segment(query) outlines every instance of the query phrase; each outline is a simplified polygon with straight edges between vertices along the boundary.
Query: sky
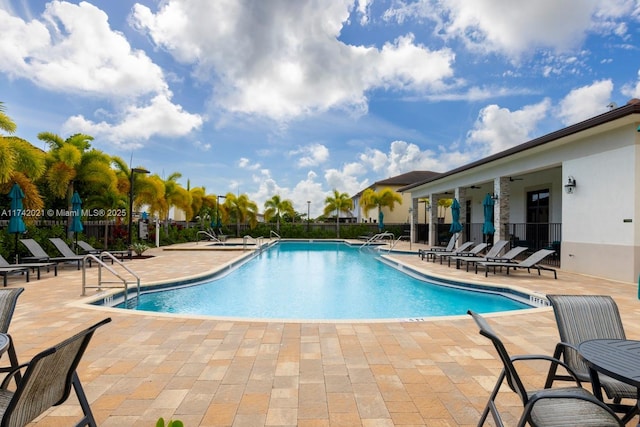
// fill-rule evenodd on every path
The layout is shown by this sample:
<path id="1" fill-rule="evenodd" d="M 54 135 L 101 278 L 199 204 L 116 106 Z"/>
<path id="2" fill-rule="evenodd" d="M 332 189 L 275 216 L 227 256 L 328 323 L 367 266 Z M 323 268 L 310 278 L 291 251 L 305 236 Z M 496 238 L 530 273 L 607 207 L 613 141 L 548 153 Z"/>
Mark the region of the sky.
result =
<path id="1" fill-rule="evenodd" d="M 47 130 L 65 138 L 78 132 L 94 136 L 93 147 L 164 177 L 179 171 L 183 187 L 204 186 L 208 194 L 245 193 L 263 210 L 264 201 L 275 195 L 292 200 L 295 210 L 305 214 L 310 200 L 310 217 L 321 216 L 325 198 L 335 189 L 353 195 L 378 181 L 414 170 L 447 171 L 610 110 L 640 95 L 640 0 L 540 0 L 529 2 L 506 0 L 130 0 L 53 1 L 31 0 L 0 0 L 0 100 L 17 126 L 16 135 L 45 150 L 47 146 L 36 135 Z"/>

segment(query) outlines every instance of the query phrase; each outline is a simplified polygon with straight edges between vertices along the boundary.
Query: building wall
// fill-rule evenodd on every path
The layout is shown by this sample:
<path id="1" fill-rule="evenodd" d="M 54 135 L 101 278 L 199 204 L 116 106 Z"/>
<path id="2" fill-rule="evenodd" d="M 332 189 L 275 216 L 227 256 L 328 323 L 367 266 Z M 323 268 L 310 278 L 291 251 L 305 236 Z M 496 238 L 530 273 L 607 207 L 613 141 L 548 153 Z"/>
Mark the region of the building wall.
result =
<path id="1" fill-rule="evenodd" d="M 604 276 L 619 280 L 636 282 L 640 270 L 638 260 L 640 249 L 637 215 L 638 211 L 637 201 L 638 187 L 637 181 L 639 160 L 637 144 L 625 146 L 614 139 L 624 135 L 614 134 L 604 146 L 613 148 L 597 153 L 591 153 L 565 162 L 563 176 L 573 175 L 577 183 L 575 192 L 566 196 L 563 211 L 563 244 L 562 265 L 565 269 L 593 275 Z"/>

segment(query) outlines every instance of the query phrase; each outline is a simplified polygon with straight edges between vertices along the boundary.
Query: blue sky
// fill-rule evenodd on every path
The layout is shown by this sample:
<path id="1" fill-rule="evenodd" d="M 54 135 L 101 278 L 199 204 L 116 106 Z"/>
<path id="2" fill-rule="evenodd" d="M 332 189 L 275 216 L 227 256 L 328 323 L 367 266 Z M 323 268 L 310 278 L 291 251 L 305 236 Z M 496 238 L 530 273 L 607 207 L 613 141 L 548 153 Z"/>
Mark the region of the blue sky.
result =
<path id="1" fill-rule="evenodd" d="M 596 115 L 639 95 L 640 0 L 541 0 L 526 3 L 503 0 L 297 0 L 151 0 L 147 1 L 109 0 L 74 1 L 0 0 L 0 99 L 18 126 L 16 135 L 44 148 L 36 135 L 46 130 L 64 137 L 80 132 L 95 136 L 93 146 L 164 176 L 180 171 L 183 185 L 204 186 L 209 194 L 246 193 L 260 206 L 275 193 L 292 200 L 297 211 L 306 213 L 306 201 L 311 200 L 311 217 L 320 215 L 325 197 L 335 189 L 352 195 L 379 180 L 414 170 L 446 171 Z"/>

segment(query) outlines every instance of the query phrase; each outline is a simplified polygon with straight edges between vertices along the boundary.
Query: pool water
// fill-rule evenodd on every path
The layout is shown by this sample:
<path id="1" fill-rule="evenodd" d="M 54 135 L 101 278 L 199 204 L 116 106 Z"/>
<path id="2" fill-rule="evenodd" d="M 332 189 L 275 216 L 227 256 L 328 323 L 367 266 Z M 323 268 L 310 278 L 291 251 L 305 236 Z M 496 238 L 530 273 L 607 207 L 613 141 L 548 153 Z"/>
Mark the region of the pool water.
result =
<path id="1" fill-rule="evenodd" d="M 379 261 L 372 255 L 341 242 L 288 242 L 284 241 L 263 252 L 250 261 L 223 277 L 203 284 L 141 295 L 137 310 L 249 318 L 329 320 L 352 319 L 402 319 L 466 314 L 469 309 L 482 313 L 522 309 L 531 307 L 503 296 L 457 289 L 430 284 L 412 277 Z"/>

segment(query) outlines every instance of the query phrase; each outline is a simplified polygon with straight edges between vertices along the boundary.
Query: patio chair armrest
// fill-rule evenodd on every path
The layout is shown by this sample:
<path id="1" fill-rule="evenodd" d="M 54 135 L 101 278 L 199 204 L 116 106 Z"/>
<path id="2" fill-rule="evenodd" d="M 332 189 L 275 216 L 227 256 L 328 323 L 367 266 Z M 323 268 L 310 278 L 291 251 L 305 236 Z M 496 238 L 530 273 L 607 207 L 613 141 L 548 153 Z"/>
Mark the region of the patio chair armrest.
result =
<path id="1" fill-rule="evenodd" d="M 522 355 L 510 357 L 512 362 L 521 361 L 532 361 L 536 360 L 541 361 L 547 361 L 552 365 L 561 366 L 566 369 L 568 373 L 576 383 L 576 385 L 581 387 L 582 383 L 575 372 L 571 367 L 561 360 L 551 356 L 545 355 L 532 355 Z"/>
<path id="2" fill-rule="evenodd" d="M 19 365 L 9 370 L 3 380 L 0 384 L 0 389 L 6 390 L 11 380 L 17 375 L 21 373 L 21 371 L 29 365 L 29 363 L 25 363 L 20 365 Z"/>

